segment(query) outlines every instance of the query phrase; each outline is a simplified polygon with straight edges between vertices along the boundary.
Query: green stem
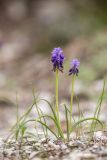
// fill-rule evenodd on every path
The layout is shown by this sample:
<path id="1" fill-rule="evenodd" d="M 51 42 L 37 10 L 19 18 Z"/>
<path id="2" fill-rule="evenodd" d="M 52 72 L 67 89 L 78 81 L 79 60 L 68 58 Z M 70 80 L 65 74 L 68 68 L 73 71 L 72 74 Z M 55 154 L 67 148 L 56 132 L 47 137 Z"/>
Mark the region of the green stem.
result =
<path id="1" fill-rule="evenodd" d="M 58 93 L 58 82 L 59 78 L 58 69 L 56 69 L 56 88 L 55 92 L 56 98 L 56 108 L 55 109 L 57 117 L 58 127 L 59 125 L 58 133 L 60 136 L 61 137 L 64 139 L 63 131 L 62 131 L 60 119 L 59 112 L 59 106 Z"/>
<path id="2" fill-rule="evenodd" d="M 16 106 L 17 118 L 17 124 L 18 126 L 19 116 L 19 109 L 18 100 L 18 96 L 16 91 Z"/>
<path id="3" fill-rule="evenodd" d="M 56 98 L 56 106 L 55 110 L 56 108 L 56 113 L 58 118 L 58 122 L 60 122 L 59 115 L 59 111 L 58 100 L 59 102 L 58 97 L 58 80 L 59 78 L 58 69 L 56 69 L 56 88 L 55 92 Z"/>
<path id="4" fill-rule="evenodd" d="M 16 125 L 15 136 L 16 142 L 18 140 L 19 130 L 19 123 L 20 125 L 19 120 L 19 111 L 18 98 L 17 91 L 16 93 Z"/>
<path id="5" fill-rule="evenodd" d="M 74 74 L 72 77 L 71 87 L 72 87 L 71 91 L 71 95 L 70 106 L 70 119 L 69 128 L 71 131 L 72 125 L 72 112 L 73 104 L 74 90 L 75 76 Z"/>

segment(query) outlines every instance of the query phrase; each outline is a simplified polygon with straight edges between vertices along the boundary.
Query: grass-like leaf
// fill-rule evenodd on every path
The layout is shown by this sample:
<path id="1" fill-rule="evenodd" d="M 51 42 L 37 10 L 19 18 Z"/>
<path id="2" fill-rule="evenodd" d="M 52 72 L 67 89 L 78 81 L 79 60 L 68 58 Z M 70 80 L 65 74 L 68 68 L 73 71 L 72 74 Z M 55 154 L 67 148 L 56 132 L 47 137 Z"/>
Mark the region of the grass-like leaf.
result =
<path id="1" fill-rule="evenodd" d="M 105 79 L 104 81 L 102 91 L 99 97 L 96 108 L 94 114 L 94 118 L 100 119 L 99 118 L 99 117 L 101 109 L 102 103 L 104 98 L 105 88 Z M 96 125 L 96 121 L 93 120 L 91 124 L 90 131 L 90 132 L 95 131 Z"/>
<path id="2" fill-rule="evenodd" d="M 52 112 L 53 117 L 51 116 L 53 118 L 54 118 L 54 123 L 58 130 L 58 132 L 61 138 L 62 136 L 63 140 L 64 138 L 63 132 L 61 126 L 59 125 L 58 118 L 54 109 L 53 108 L 52 104 L 47 100 L 45 99 L 39 99 L 47 103 L 50 108 Z M 50 116 L 46 115 L 49 117 L 50 117 Z"/>
<path id="3" fill-rule="evenodd" d="M 50 119 L 54 122 L 54 124 L 58 131 L 58 136 L 59 134 L 61 138 L 64 139 L 64 136 L 62 131 L 59 125 L 57 120 L 52 116 L 48 115 L 44 115 L 42 116 L 41 115 L 41 119 L 43 117 L 46 117 Z M 38 120 L 37 121 L 38 123 Z"/>
<path id="4" fill-rule="evenodd" d="M 67 139 L 69 142 L 69 123 L 68 114 L 68 110 L 66 106 L 66 104 L 64 104 L 65 110 L 66 121 L 66 125 L 67 135 Z"/>
<path id="5" fill-rule="evenodd" d="M 103 130 L 103 123 L 98 119 L 94 117 L 90 117 L 92 118 L 85 118 L 79 121 L 75 124 L 74 125 L 72 129 L 76 129 L 74 128 L 76 127 L 80 124 L 87 121 L 91 121 L 89 120 L 93 121 L 93 120 L 97 122 L 101 125 L 101 126 Z"/>
<path id="6" fill-rule="evenodd" d="M 45 99 L 39 99 L 47 103 L 50 108 L 55 119 L 57 119 L 57 116 L 54 109 L 53 108 L 52 104 L 47 100 Z"/>
<path id="7" fill-rule="evenodd" d="M 40 121 L 37 122 L 39 123 L 47 128 L 58 140 L 58 137 L 56 133 L 47 125 L 44 123 Z"/>

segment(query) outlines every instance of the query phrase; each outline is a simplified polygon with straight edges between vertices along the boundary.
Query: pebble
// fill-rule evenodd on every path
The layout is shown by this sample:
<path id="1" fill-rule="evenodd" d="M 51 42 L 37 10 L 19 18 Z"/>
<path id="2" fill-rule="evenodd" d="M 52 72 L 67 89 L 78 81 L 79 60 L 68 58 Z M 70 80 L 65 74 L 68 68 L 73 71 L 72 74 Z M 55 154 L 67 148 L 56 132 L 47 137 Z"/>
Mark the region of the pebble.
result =
<path id="1" fill-rule="evenodd" d="M 103 157 L 107 157 L 107 151 L 103 151 L 103 152 L 98 153 L 98 156 Z"/>
<path id="2" fill-rule="evenodd" d="M 31 160 L 41 160 L 41 158 L 36 157 Z"/>
<path id="3" fill-rule="evenodd" d="M 105 133 L 101 131 L 96 131 L 98 132 L 95 132 L 93 136 L 93 140 L 96 142 L 100 142 L 104 145 L 107 144 L 107 136 L 103 134 Z"/>
<path id="4" fill-rule="evenodd" d="M 11 155 L 15 150 L 15 148 L 13 146 L 12 148 L 6 149 L 6 153 L 9 155 Z"/>
<path id="5" fill-rule="evenodd" d="M 35 139 L 31 138 L 27 138 L 27 141 L 31 143 L 30 144 L 35 142 Z"/>
<path id="6" fill-rule="evenodd" d="M 32 151 L 32 146 L 25 146 L 24 145 L 23 150 L 25 150 L 26 153 L 30 154 Z"/>
<path id="7" fill-rule="evenodd" d="M 75 132 L 72 132 L 70 135 L 70 140 L 76 140 L 77 138 L 77 136 Z"/>
<path id="8" fill-rule="evenodd" d="M 80 157 L 80 160 L 95 160 L 97 156 L 93 154 L 89 153 L 83 153 L 85 154 L 82 153 Z"/>
<path id="9" fill-rule="evenodd" d="M 55 145 L 54 143 L 54 147 L 57 151 L 58 150 L 60 149 L 60 145 Z"/>
<path id="10" fill-rule="evenodd" d="M 46 143 L 47 139 L 45 138 L 41 138 L 43 139 L 39 140 L 39 143 Z"/>
<path id="11" fill-rule="evenodd" d="M 36 153 L 35 151 L 31 153 L 29 157 L 29 159 L 31 159 L 35 158 L 35 156 L 40 152 L 37 151 Z"/>
<path id="12" fill-rule="evenodd" d="M 49 141 L 48 144 L 50 147 L 55 147 L 55 144 L 51 141 Z"/>
<path id="13" fill-rule="evenodd" d="M 36 146 L 41 146 L 41 143 L 35 143 Z"/>
<path id="14" fill-rule="evenodd" d="M 68 147 L 77 147 L 78 146 L 76 142 L 75 141 L 71 141 L 68 143 Z"/>
<path id="15" fill-rule="evenodd" d="M 68 157 L 68 159 L 73 160 L 80 160 L 80 157 L 81 153 L 79 153 L 76 149 L 75 151 L 70 153 Z"/>
<path id="16" fill-rule="evenodd" d="M 63 145 L 62 143 L 61 148 L 63 150 L 67 149 L 67 147 L 64 143 Z"/>
<path id="17" fill-rule="evenodd" d="M 0 160 L 4 159 L 3 158 L 3 154 L 1 152 L 0 154 Z"/>
<path id="18" fill-rule="evenodd" d="M 47 146 L 47 149 L 49 145 L 48 144 L 44 144 L 45 149 Z"/>
<path id="19" fill-rule="evenodd" d="M 79 148 L 80 147 L 84 147 L 85 145 L 82 141 L 78 140 L 76 141 Z"/>

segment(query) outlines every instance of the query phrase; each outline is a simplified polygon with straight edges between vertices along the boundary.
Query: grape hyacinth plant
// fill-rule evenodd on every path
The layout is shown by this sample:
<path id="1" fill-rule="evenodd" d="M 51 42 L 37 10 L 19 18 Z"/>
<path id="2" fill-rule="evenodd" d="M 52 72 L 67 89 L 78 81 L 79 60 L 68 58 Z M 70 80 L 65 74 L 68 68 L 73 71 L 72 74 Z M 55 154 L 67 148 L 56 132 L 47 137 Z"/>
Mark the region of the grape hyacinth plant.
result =
<path id="1" fill-rule="evenodd" d="M 56 82 L 55 87 L 56 85 L 55 89 L 56 88 L 55 92 L 56 96 L 56 108 L 55 109 L 58 119 L 59 126 L 60 126 L 60 122 L 59 111 L 58 96 L 58 80 L 59 78 L 58 73 L 59 71 L 63 72 L 63 63 L 65 58 L 63 52 L 63 51 L 59 46 L 58 48 L 54 48 L 52 52 L 51 60 L 53 64 L 53 71 L 56 72 Z"/>
<path id="2" fill-rule="evenodd" d="M 78 76 L 79 71 L 78 66 L 79 68 L 80 62 L 79 63 L 78 59 L 73 59 L 71 62 L 71 67 L 69 71 L 69 75 L 72 75 L 71 87 L 72 87 L 71 91 L 71 95 L 70 106 L 70 121 L 69 126 L 70 124 L 69 129 L 73 128 L 72 127 L 72 109 L 73 101 L 74 91 L 74 87 L 75 83 L 74 85 L 75 81 L 75 76 Z"/>
<path id="3" fill-rule="evenodd" d="M 38 134 L 38 130 L 37 123 L 38 123 L 42 125 L 42 129 L 44 134 L 45 139 L 46 138 L 49 136 L 49 132 L 50 133 L 56 137 L 56 139 L 62 138 L 60 139 L 64 141 L 64 142 L 70 140 L 70 136 L 71 132 L 80 127 L 80 123 L 81 124 L 86 121 L 92 121 L 91 126 L 92 129 L 89 130 L 94 131 L 97 123 L 101 125 L 102 129 L 103 127 L 103 123 L 99 120 L 99 116 L 101 109 L 101 105 L 104 97 L 105 81 L 103 87 L 102 92 L 99 98 L 98 103 L 96 107 L 95 112 L 93 117 L 88 117 L 84 118 L 83 113 L 79 116 L 82 118 L 78 119 L 78 121 L 74 121 L 73 114 L 72 116 L 73 104 L 74 92 L 75 80 L 79 73 L 79 67 L 80 63 L 78 59 L 73 59 L 71 62 L 71 64 L 68 75 L 71 76 L 71 92 L 70 105 L 65 104 L 61 105 L 64 107 L 65 111 L 66 132 L 66 134 L 63 130 L 63 126 L 61 124 L 59 106 L 59 72 L 61 72 L 63 73 L 64 66 L 64 62 L 65 58 L 63 50 L 59 47 L 55 48 L 54 48 L 51 54 L 51 59 L 53 70 L 55 74 L 55 105 L 54 103 L 50 103 L 48 100 L 44 99 L 40 99 L 37 97 L 35 97 L 35 92 L 33 89 L 33 102 L 32 104 L 24 114 L 22 117 L 18 117 L 20 116 L 17 114 L 18 116 L 16 124 L 12 127 L 12 130 L 17 141 L 20 134 L 23 140 L 23 138 L 25 133 L 28 134 L 36 136 L 29 132 L 27 132 L 27 124 L 30 123 L 34 122 L 35 124 L 34 128 L 35 128 L 37 135 L 40 135 Z M 41 101 L 47 103 L 47 106 L 50 107 L 51 111 L 52 114 L 44 114 L 42 110 L 39 106 L 38 103 Z M 36 108 L 38 115 L 38 117 L 32 119 L 28 119 L 30 113 L 34 107 Z M 51 120 L 54 125 L 54 126 L 52 129 L 49 125 L 47 119 Z M 19 110 L 17 104 L 17 111 Z M 81 113 L 80 109 L 78 106 L 80 112 Z"/>

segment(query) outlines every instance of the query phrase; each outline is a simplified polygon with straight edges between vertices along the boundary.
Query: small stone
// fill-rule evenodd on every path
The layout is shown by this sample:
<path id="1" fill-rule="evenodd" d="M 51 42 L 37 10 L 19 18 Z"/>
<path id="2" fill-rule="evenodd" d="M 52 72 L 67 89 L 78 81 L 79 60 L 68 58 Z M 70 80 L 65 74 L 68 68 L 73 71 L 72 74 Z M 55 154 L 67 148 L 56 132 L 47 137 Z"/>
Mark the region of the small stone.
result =
<path id="1" fill-rule="evenodd" d="M 51 141 L 49 141 L 48 144 L 50 147 L 54 147 L 55 144 Z"/>
<path id="2" fill-rule="evenodd" d="M 77 136 L 75 132 L 72 132 L 70 135 L 70 139 L 72 140 L 76 140 L 77 138 Z"/>
<path id="3" fill-rule="evenodd" d="M 39 152 L 32 152 L 29 157 L 29 159 L 33 159 Z"/>
<path id="4" fill-rule="evenodd" d="M 101 141 L 103 145 L 107 144 L 107 136 L 102 136 L 101 139 Z"/>
<path id="5" fill-rule="evenodd" d="M 93 148 L 94 149 L 98 149 L 100 147 L 98 145 L 94 145 Z"/>
<path id="6" fill-rule="evenodd" d="M 76 142 L 74 141 L 70 141 L 68 144 L 69 147 L 77 147 L 78 146 Z"/>
<path id="7" fill-rule="evenodd" d="M 0 138 L 0 145 L 4 143 L 3 138 Z"/>
<path id="8" fill-rule="evenodd" d="M 51 156 L 48 158 L 53 160 L 54 158 L 54 156 Z"/>
<path id="9" fill-rule="evenodd" d="M 57 150 L 61 149 L 60 148 L 60 146 L 59 145 L 55 145 L 55 143 L 53 147 Z"/>
<path id="10" fill-rule="evenodd" d="M 71 152 L 70 151 L 69 149 L 66 149 L 66 152 L 67 154 Z"/>
<path id="11" fill-rule="evenodd" d="M 93 139 L 94 141 L 98 141 L 102 139 L 100 138 L 104 135 L 102 131 L 96 131 L 98 132 L 94 132 Z"/>
<path id="12" fill-rule="evenodd" d="M 80 157 L 80 160 L 95 160 L 97 156 L 93 154 L 89 153 L 82 153 Z"/>
<path id="13" fill-rule="evenodd" d="M 1 152 L 0 154 L 0 160 L 4 159 L 3 158 L 3 154 Z"/>
<path id="14" fill-rule="evenodd" d="M 72 141 L 71 140 L 68 144 L 69 146 L 73 146 L 74 142 Z"/>
<path id="15" fill-rule="evenodd" d="M 6 156 L 4 160 L 9 160 L 11 159 L 7 157 Z"/>
<path id="16" fill-rule="evenodd" d="M 41 143 L 35 143 L 35 146 L 41 146 Z"/>
<path id="17" fill-rule="evenodd" d="M 26 153 L 30 154 L 32 151 L 32 147 L 30 146 L 26 146 L 22 149 L 24 149 Z"/>
<path id="18" fill-rule="evenodd" d="M 69 158 L 67 159 L 74 160 L 80 160 L 81 153 L 76 150 L 74 151 L 69 154 Z"/>
<path id="19" fill-rule="evenodd" d="M 80 147 L 84 147 L 85 145 L 82 141 L 78 140 L 76 141 L 79 148 Z"/>
<path id="20" fill-rule="evenodd" d="M 12 148 L 6 149 L 6 151 L 7 155 L 11 156 L 13 153 L 15 149 L 13 146 Z"/>
<path id="21" fill-rule="evenodd" d="M 47 148 L 48 148 L 48 144 L 44 144 L 44 147 Z"/>
<path id="22" fill-rule="evenodd" d="M 46 138 L 42 138 L 39 142 L 40 143 L 46 143 L 47 139 Z"/>
<path id="23" fill-rule="evenodd" d="M 62 143 L 61 148 L 63 150 L 67 149 L 67 147 L 64 143 L 63 145 Z"/>
<path id="24" fill-rule="evenodd" d="M 30 144 L 34 143 L 36 141 L 32 138 L 27 138 L 27 141 L 31 143 Z"/>
<path id="25" fill-rule="evenodd" d="M 97 154 L 101 157 L 107 157 L 107 152 L 103 151 L 105 152 L 101 152 Z"/>

